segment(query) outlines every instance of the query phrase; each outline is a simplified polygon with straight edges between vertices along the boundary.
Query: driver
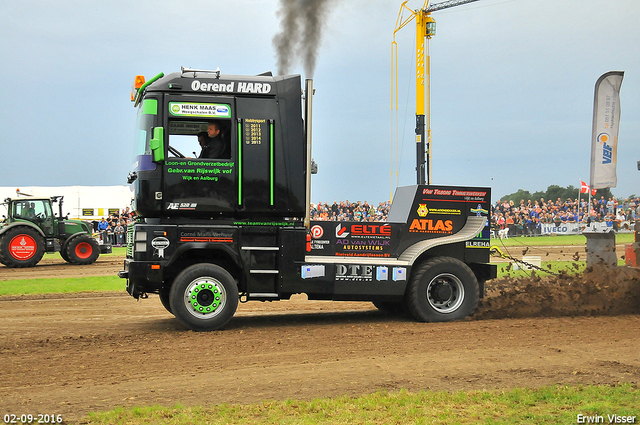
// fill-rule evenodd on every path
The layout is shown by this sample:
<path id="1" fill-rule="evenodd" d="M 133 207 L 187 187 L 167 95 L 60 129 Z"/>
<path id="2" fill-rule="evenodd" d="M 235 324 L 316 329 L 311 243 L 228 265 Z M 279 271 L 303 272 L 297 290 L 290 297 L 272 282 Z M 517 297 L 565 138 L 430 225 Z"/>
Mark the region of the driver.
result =
<path id="1" fill-rule="evenodd" d="M 222 138 L 221 132 L 222 128 L 221 124 L 217 121 L 210 122 L 206 133 L 208 137 L 204 136 L 201 137 L 202 132 L 198 134 L 198 140 L 202 149 L 199 158 L 227 158 L 226 145 Z"/>
<path id="2" fill-rule="evenodd" d="M 27 217 L 30 218 L 36 218 L 35 205 L 32 201 L 32 203 L 26 203 L 27 207 L 25 212 Z"/>

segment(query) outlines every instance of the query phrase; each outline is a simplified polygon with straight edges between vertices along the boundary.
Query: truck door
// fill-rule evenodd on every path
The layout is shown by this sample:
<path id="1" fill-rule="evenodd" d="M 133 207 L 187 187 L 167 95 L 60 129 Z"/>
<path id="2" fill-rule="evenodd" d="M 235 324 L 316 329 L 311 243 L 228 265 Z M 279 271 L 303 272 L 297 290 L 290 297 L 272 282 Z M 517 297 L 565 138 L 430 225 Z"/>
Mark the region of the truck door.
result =
<path id="1" fill-rule="evenodd" d="M 275 99 L 249 98 L 238 98 L 237 102 L 238 166 L 238 209 L 244 213 L 260 213 L 275 212 L 277 200 L 276 170 L 279 166 L 276 153 L 276 138 L 281 138 L 278 124 L 278 104 Z"/>
<path id="2" fill-rule="evenodd" d="M 223 215 L 232 215 L 238 203 L 236 193 L 236 146 L 232 142 L 236 137 L 236 127 L 231 124 L 235 100 L 231 97 L 208 97 L 180 95 L 182 96 L 166 96 L 166 121 L 165 128 L 168 134 L 164 137 L 167 144 L 163 175 L 163 211 L 168 215 L 213 217 L 217 211 Z M 209 137 L 211 128 L 218 132 L 215 137 Z"/>

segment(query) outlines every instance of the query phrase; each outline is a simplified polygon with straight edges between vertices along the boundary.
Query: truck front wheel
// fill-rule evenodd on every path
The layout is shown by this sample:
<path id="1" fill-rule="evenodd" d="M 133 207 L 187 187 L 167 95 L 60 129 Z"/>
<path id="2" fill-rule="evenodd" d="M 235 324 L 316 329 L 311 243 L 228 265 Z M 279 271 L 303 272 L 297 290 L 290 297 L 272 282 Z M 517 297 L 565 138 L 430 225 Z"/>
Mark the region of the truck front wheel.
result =
<path id="1" fill-rule="evenodd" d="M 413 270 L 411 279 L 407 288 L 405 299 L 407 309 L 416 320 L 427 322 L 441 322 L 461 319 L 470 315 L 476 310 L 479 299 L 479 287 L 476 277 L 469 267 L 461 261 L 451 257 L 433 257 Z"/>
<path id="2" fill-rule="evenodd" d="M 218 329 L 225 325 L 234 315 L 238 304 L 238 289 L 234 279 L 226 270 L 214 264 L 202 263 L 193 265 L 183 270 L 175 279 L 171 287 L 169 296 L 171 311 L 182 324 L 195 331 L 209 331 Z"/>

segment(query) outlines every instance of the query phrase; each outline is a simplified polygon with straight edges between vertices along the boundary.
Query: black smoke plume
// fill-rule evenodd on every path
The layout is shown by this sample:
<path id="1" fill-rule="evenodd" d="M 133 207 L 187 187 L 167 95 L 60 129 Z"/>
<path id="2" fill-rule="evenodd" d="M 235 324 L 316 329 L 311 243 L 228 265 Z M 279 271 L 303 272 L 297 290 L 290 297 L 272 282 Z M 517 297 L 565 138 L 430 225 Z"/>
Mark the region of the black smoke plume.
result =
<path id="1" fill-rule="evenodd" d="M 317 55 L 321 39 L 323 25 L 331 0 L 280 0 L 280 8 L 277 13 L 280 17 L 280 32 L 274 36 L 273 41 L 277 57 L 278 74 L 282 75 L 289 73 L 291 68 L 297 61 L 301 59 L 307 79 L 312 78 L 316 65 Z"/>

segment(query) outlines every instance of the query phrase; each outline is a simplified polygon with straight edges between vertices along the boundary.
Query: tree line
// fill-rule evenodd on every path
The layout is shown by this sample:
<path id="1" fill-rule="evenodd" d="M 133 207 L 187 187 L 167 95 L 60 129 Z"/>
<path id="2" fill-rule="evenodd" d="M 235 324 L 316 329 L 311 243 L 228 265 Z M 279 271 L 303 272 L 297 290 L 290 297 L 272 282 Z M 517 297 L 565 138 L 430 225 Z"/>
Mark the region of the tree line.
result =
<path id="1" fill-rule="evenodd" d="M 521 200 L 527 201 L 530 200 L 539 200 L 542 198 L 546 201 L 556 201 L 559 197 L 563 202 L 570 198 L 573 200 L 578 198 L 580 187 L 577 188 L 572 185 L 566 187 L 562 187 L 557 185 L 549 185 L 546 191 L 537 191 L 533 193 L 527 190 L 520 189 L 512 194 L 506 195 L 499 198 L 494 198 L 494 200 L 513 201 L 517 206 Z M 606 199 L 614 197 L 609 187 L 604 189 L 598 189 L 592 198 L 599 199 L 602 195 Z M 589 194 L 585 193 L 580 195 L 580 199 L 588 199 Z M 627 198 L 633 198 L 637 195 L 633 194 Z"/>

